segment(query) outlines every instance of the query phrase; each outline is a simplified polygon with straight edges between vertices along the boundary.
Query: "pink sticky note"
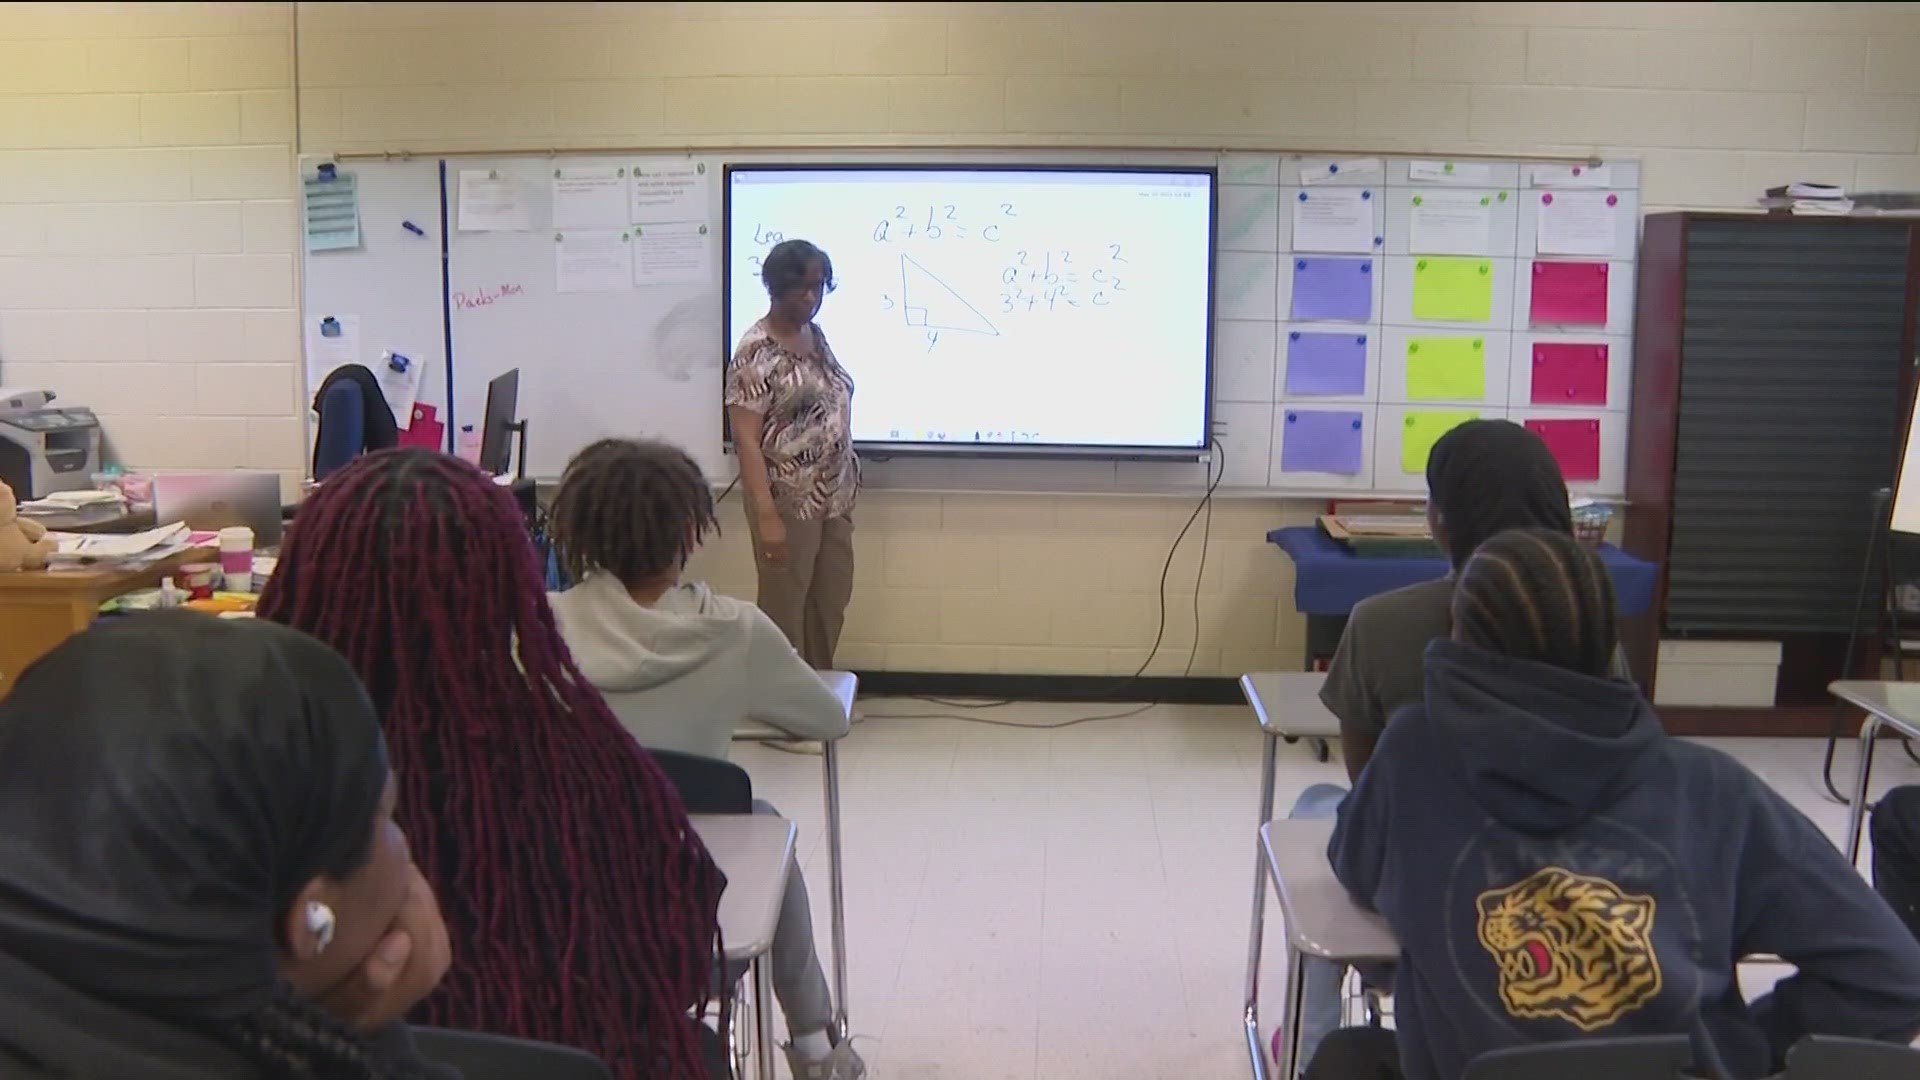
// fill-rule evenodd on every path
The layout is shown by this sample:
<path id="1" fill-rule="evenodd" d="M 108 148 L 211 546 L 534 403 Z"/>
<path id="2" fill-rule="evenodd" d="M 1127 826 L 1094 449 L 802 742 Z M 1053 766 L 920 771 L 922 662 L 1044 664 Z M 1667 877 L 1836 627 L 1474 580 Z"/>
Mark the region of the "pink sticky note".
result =
<path id="1" fill-rule="evenodd" d="M 1607 404 L 1609 347 L 1606 343 L 1536 342 L 1532 350 L 1531 403 L 1535 405 L 1578 405 L 1603 407 Z"/>
<path id="2" fill-rule="evenodd" d="M 1530 324 L 1604 326 L 1608 319 L 1608 291 L 1609 265 L 1604 262 L 1561 262 L 1539 261 L 1532 264 Z"/>
<path id="3" fill-rule="evenodd" d="M 1598 481 L 1601 471 L 1601 438 L 1599 421 L 1586 419 L 1531 419 L 1525 421 L 1525 427 L 1539 436 L 1547 446 L 1560 467 L 1564 478 L 1571 482 Z"/>

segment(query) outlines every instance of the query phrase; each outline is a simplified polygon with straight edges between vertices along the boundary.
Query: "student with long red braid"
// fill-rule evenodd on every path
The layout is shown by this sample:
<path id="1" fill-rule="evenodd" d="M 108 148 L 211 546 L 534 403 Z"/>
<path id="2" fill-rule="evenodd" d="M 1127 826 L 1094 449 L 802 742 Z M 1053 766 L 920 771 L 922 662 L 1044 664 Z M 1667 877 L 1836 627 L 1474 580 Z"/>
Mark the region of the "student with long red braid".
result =
<path id="1" fill-rule="evenodd" d="M 724 880 L 691 827 L 673 787 L 580 674 L 555 627 L 533 547 L 513 499 L 479 470 L 452 457 L 420 450 L 395 450 L 364 456 L 332 476 L 302 505 L 257 613 L 315 636 L 344 655 L 367 685 L 381 713 L 402 795 L 396 814 L 440 900 L 453 943 L 453 969 L 420 1009 L 420 1022 L 574 1045 L 598 1054 L 622 1080 L 670 1080 L 725 1075 L 724 1053 L 689 1013 L 710 999 L 718 955 L 717 907 Z"/>

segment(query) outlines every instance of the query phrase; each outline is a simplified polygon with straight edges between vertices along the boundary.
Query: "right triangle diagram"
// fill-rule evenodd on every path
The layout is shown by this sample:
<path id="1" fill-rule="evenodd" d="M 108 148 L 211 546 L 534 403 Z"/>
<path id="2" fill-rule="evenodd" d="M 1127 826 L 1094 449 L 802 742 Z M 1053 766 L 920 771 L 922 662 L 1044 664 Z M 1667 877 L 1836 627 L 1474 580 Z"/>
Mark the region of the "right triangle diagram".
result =
<path id="1" fill-rule="evenodd" d="M 901 255 L 903 314 L 908 325 L 932 330 L 976 333 L 999 337 L 999 331 L 985 316 L 945 283 L 910 256 Z"/>

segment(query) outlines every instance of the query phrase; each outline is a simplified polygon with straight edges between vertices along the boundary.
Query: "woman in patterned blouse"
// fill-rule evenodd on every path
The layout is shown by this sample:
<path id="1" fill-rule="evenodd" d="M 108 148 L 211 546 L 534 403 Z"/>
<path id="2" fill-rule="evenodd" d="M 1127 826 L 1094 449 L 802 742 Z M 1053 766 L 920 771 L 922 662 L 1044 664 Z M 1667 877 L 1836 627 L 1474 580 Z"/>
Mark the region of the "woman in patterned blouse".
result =
<path id="1" fill-rule="evenodd" d="M 805 240 L 787 240 L 773 247 L 764 258 L 761 275 L 770 298 L 769 312 L 743 335 L 728 365 L 724 398 L 739 456 L 758 573 L 758 603 L 808 662 L 818 669 L 831 668 L 853 584 L 852 511 L 861 477 L 850 428 L 853 381 L 837 361 L 814 317 L 834 287 L 832 265 L 826 253 Z"/>

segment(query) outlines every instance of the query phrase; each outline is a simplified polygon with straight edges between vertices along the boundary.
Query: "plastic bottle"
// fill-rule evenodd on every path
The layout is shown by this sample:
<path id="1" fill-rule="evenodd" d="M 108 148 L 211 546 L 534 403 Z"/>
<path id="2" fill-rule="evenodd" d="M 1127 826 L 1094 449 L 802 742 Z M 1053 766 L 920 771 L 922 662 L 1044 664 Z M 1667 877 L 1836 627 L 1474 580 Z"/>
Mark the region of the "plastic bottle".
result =
<path id="1" fill-rule="evenodd" d="M 457 444 L 457 456 L 463 460 L 475 465 L 480 463 L 482 444 L 481 438 L 473 424 L 462 425 Z"/>

